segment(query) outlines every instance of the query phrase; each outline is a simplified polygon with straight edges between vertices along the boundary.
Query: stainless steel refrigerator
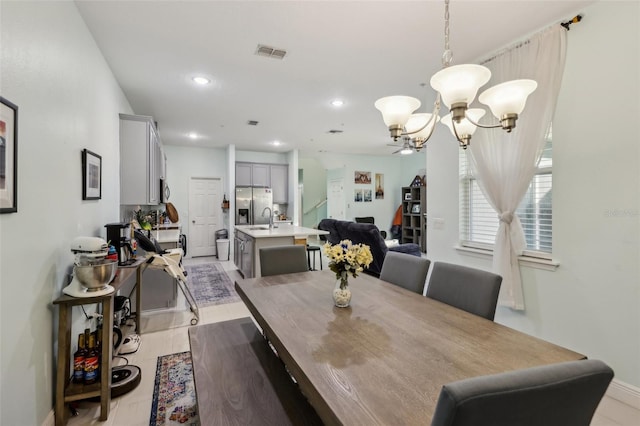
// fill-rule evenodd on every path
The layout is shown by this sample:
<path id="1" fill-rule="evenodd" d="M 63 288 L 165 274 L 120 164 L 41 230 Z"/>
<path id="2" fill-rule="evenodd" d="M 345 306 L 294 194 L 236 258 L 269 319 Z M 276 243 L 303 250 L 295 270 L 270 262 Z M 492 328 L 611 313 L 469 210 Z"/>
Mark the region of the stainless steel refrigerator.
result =
<path id="1" fill-rule="evenodd" d="M 248 225 L 269 224 L 270 219 L 270 215 L 273 215 L 273 200 L 271 188 L 255 187 L 236 187 L 236 225 L 250 224 Z"/>

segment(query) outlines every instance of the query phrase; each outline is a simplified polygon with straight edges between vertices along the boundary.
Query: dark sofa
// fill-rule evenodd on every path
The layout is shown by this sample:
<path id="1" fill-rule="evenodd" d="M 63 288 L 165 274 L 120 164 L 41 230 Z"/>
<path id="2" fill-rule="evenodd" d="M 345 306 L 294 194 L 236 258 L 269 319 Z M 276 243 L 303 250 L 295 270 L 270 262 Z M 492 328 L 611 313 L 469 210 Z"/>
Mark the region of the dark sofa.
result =
<path id="1" fill-rule="evenodd" d="M 347 239 L 355 243 L 365 244 L 369 246 L 373 257 L 373 261 L 365 271 L 371 275 L 379 277 L 386 253 L 390 250 L 409 254 L 417 256 L 421 256 L 420 246 L 413 243 L 401 244 L 394 247 L 388 248 L 385 243 L 378 228 L 373 224 L 367 223 L 357 223 L 349 221 L 344 221 L 332 219 L 322 219 L 318 225 L 318 229 L 330 232 L 326 237 L 328 242 L 332 244 L 337 244 L 341 241 Z"/>

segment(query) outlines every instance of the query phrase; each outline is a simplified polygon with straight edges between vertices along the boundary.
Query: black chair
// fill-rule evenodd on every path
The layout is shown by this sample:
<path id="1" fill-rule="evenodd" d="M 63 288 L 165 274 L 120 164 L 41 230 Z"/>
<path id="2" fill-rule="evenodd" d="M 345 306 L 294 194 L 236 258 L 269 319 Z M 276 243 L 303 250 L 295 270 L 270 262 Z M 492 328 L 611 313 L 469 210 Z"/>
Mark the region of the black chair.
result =
<path id="1" fill-rule="evenodd" d="M 481 425 L 506 426 L 588 426 L 614 374 L 612 369 L 600 360 L 581 360 L 542 366 L 461 380 L 444 385 L 441 390 L 432 421 L 430 426 L 476 426 Z"/>
<path id="2" fill-rule="evenodd" d="M 374 217 L 356 217 L 354 218 L 356 223 L 366 223 L 375 224 Z M 380 233 L 383 239 L 386 239 L 387 234 L 385 230 L 380 230 Z"/>
<path id="3" fill-rule="evenodd" d="M 320 270 L 324 269 L 323 268 L 322 259 L 321 247 L 313 245 L 309 245 L 307 244 L 306 248 L 307 254 L 308 269 L 312 271 L 316 271 L 316 254 L 320 255 L 319 256 Z M 311 261 L 311 255 L 313 255 L 313 266 L 312 268 Z"/>
<path id="4" fill-rule="evenodd" d="M 494 319 L 502 277 L 490 272 L 458 265 L 435 261 L 427 289 L 426 296 L 490 320 Z"/>
<path id="5" fill-rule="evenodd" d="M 308 267 L 310 271 L 316 271 L 316 253 L 319 256 L 320 270 L 323 268 L 321 247 L 319 246 L 312 245 L 306 244 L 307 255 Z M 323 243 L 326 243 L 327 239 L 325 235 L 319 235 L 318 237 Z M 311 255 L 313 255 L 313 268 L 311 265 Z"/>
<path id="6" fill-rule="evenodd" d="M 380 279 L 394 284 L 414 292 L 422 295 L 430 263 L 428 259 L 423 258 L 403 253 L 393 252 L 388 252 L 385 257 L 380 275 Z"/>
<path id="7" fill-rule="evenodd" d="M 280 246 L 261 248 L 259 252 L 261 276 L 267 276 L 303 272 L 309 271 L 307 260 L 305 254 L 305 247 L 301 245 L 289 245 L 287 246 Z"/>

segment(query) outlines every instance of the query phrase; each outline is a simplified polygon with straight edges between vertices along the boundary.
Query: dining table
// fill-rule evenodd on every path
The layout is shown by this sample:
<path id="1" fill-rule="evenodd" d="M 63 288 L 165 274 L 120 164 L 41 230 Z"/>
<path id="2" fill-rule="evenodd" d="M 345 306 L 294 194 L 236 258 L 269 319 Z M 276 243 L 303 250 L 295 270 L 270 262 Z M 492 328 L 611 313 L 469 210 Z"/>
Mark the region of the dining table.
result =
<path id="1" fill-rule="evenodd" d="M 306 398 L 326 425 L 425 425 L 431 421 L 443 385 L 458 380 L 548 364 L 585 359 L 584 355 L 410 291 L 366 274 L 348 278 L 353 300 L 347 308 L 335 308 L 332 296 L 336 281 L 335 273 L 327 270 L 237 280 L 234 287 Z"/>

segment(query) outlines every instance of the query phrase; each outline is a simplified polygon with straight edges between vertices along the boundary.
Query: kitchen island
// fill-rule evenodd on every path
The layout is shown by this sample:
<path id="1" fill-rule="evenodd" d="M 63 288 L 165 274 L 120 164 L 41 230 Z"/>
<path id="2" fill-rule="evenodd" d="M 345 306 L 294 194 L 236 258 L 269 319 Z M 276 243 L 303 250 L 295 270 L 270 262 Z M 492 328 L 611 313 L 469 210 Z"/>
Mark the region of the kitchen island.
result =
<path id="1" fill-rule="evenodd" d="M 259 252 L 260 248 L 287 245 L 292 245 L 299 241 L 305 240 L 309 236 L 328 235 L 327 231 L 291 225 L 280 224 L 278 227 L 270 228 L 266 225 L 235 225 L 234 252 L 234 259 L 235 263 L 242 275 L 246 278 L 261 277 L 261 272 L 259 260 Z"/>

